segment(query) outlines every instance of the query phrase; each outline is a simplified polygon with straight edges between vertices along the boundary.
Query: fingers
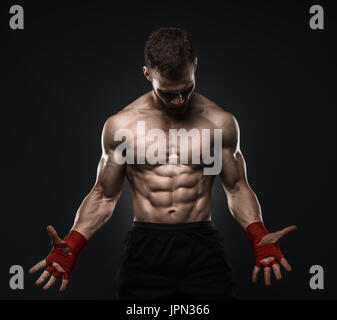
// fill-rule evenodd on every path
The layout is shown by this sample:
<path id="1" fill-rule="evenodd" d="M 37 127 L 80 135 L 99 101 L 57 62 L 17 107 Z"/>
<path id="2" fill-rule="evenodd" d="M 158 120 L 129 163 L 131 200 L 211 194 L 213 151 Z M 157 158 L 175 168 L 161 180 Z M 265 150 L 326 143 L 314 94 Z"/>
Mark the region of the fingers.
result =
<path id="1" fill-rule="evenodd" d="M 39 286 L 51 275 L 52 275 L 49 280 L 46 284 L 42 289 L 47 290 L 55 283 L 57 279 L 60 275 L 61 274 L 66 275 L 66 271 L 58 264 L 59 263 L 53 262 L 41 275 L 37 280 L 35 283 L 38 287 Z M 60 291 L 64 291 L 68 283 L 68 279 L 63 279 Z"/>
<path id="2" fill-rule="evenodd" d="M 264 266 L 264 281 L 266 286 L 270 286 L 271 282 L 271 269 L 272 269 L 276 279 L 279 280 L 281 279 L 280 265 L 277 263 L 274 257 L 270 256 L 263 259 L 259 262 Z M 259 266 L 255 266 L 253 271 L 252 278 L 252 282 L 256 284 L 258 274 L 260 270 Z"/>
<path id="3" fill-rule="evenodd" d="M 64 279 L 63 277 L 61 286 L 60 291 L 61 292 L 65 291 L 66 288 L 69 281 L 68 279 Z"/>
<path id="4" fill-rule="evenodd" d="M 53 262 L 52 264 L 58 272 L 63 273 L 66 271 L 56 262 Z"/>
<path id="5" fill-rule="evenodd" d="M 283 267 L 284 267 L 286 271 L 290 272 L 292 269 L 288 262 L 285 258 L 282 258 L 280 262 Z"/>
<path id="6" fill-rule="evenodd" d="M 273 258 L 275 257 L 268 257 L 263 259 L 259 262 L 264 266 L 264 281 L 266 286 L 270 286 L 271 282 L 271 268 L 273 271 L 274 275 L 277 280 L 282 280 L 280 264 L 287 270 L 288 272 L 292 270 L 291 266 L 289 264 L 285 258 L 282 258 L 279 265 L 279 263 Z M 256 284 L 257 280 L 258 274 L 261 268 L 257 266 L 255 266 L 252 273 L 252 282 Z"/>
<path id="7" fill-rule="evenodd" d="M 264 277 L 266 287 L 271 285 L 271 278 L 270 273 L 271 275 L 271 269 L 269 266 L 265 266 L 264 269 Z M 277 280 L 281 280 L 281 275 L 280 268 L 279 264 L 276 263 L 272 265 L 273 272 Z M 252 282 L 255 283 L 257 282 L 257 277 L 260 270 L 260 268 L 256 266 L 255 266 L 253 270 L 252 277 Z"/>
<path id="8" fill-rule="evenodd" d="M 297 228 L 297 227 L 293 225 L 294 226 L 289 226 L 279 231 L 274 232 L 266 235 L 259 241 L 258 245 L 260 245 L 268 243 L 276 243 L 284 236 L 298 229 Z"/>
<path id="9" fill-rule="evenodd" d="M 277 280 L 281 280 L 282 276 L 281 278 L 280 265 L 277 263 L 273 264 L 272 265 L 273 272 L 275 276 L 275 277 Z"/>
<path id="10" fill-rule="evenodd" d="M 41 289 L 45 290 L 48 290 L 56 281 L 60 274 L 57 270 L 50 278 L 46 285 Z"/>
<path id="11" fill-rule="evenodd" d="M 264 276 L 265 284 L 266 286 L 270 286 L 271 283 L 270 278 L 270 274 L 271 268 L 267 266 L 268 267 L 264 267 Z"/>
<path id="12" fill-rule="evenodd" d="M 44 268 L 47 264 L 45 259 L 41 261 L 35 265 L 29 270 L 29 274 L 33 274 L 34 273 L 42 268 Z"/>
<path id="13" fill-rule="evenodd" d="M 257 282 L 257 277 L 260 270 L 260 268 L 256 266 L 255 265 L 252 273 L 252 282 L 255 283 Z"/>
<path id="14" fill-rule="evenodd" d="M 51 238 L 53 243 L 59 243 L 63 242 L 61 238 L 58 235 L 56 231 L 52 226 L 48 226 L 47 229 L 48 233 Z"/>
<path id="15" fill-rule="evenodd" d="M 42 268 L 46 267 L 47 265 L 47 263 L 45 259 L 38 263 L 29 270 L 29 274 L 33 274 L 34 273 Z M 53 266 L 54 266 L 56 270 L 62 273 L 66 272 L 65 271 L 57 262 L 53 262 L 52 265 Z"/>
<path id="16" fill-rule="evenodd" d="M 45 270 L 37 280 L 37 281 L 34 283 L 38 286 L 42 284 L 50 275 L 51 273 L 46 270 Z"/>
<path id="17" fill-rule="evenodd" d="M 36 282 L 37 287 L 38 286 L 41 285 L 51 274 L 51 276 L 48 282 L 44 285 L 43 290 L 47 290 L 54 284 L 61 274 L 61 272 L 57 271 L 54 267 L 50 267 L 42 273 L 42 274 Z M 60 292 L 66 291 L 65 290 L 69 282 L 68 277 L 65 277 L 65 273 L 63 273 L 63 277 L 60 289 Z M 49 270 L 50 272 L 46 271 Z"/>
<path id="18" fill-rule="evenodd" d="M 289 226 L 283 229 L 278 232 L 279 234 L 279 238 L 280 238 L 296 230 L 297 230 L 297 226 L 293 225 L 294 226 Z"/>
<path id="19" fill-rule="evenodd" d="M 276 259 L 272 256 L 271 256 L 264 258 L 261 260 L 260 261 L 261 264 L 265 266 L 267 266 L 275 260 Z"/>

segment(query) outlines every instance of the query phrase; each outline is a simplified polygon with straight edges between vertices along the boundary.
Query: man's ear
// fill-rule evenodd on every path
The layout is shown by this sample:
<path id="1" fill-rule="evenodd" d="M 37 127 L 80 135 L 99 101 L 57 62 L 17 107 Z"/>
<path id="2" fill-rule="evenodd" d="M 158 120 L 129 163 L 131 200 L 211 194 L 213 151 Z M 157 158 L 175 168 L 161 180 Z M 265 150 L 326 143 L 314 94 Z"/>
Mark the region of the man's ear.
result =
<path id="1" fill-rule="evenodd" d="M 194 60 L 194 72 L 197 68 L 198 64 L 198 57 L 195 57 Z"/>
<path id="2" fill-rule="evenodd" d="M 143 71 L 144 75 L 148 81 L 152 82 L 152 77 L 149 70 L 147 66 L 143 66 Z"/>

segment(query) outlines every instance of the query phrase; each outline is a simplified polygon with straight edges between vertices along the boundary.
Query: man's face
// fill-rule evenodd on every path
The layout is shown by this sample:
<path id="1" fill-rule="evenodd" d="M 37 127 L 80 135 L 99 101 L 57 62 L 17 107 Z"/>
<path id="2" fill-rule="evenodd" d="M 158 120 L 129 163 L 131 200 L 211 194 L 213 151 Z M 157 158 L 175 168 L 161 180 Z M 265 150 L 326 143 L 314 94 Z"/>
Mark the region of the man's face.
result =
<path id="1" fill-rule="evenodd" d="M 172 113 L 182 113 L 186 110 L 189 103 L 190 98 L 195 88 L 195 75 L 196 63 L 189 63 L 185 68 L 180 78 L 177 80 L 172 81 L 164 77 L 156 70 L 151 70 L 150 77 L 151 78 L 147 77 L 152 83 L 153 90 L 156 96 L 162 103 L 167 110 Z"/>

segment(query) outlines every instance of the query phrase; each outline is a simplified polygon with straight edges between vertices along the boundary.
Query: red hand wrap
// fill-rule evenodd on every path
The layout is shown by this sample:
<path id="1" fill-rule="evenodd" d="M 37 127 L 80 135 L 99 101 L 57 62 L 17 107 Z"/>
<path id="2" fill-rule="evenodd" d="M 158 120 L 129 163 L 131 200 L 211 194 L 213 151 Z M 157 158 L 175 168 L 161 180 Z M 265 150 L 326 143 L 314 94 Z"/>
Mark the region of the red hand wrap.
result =
<path id="1" fill-rule="evenodd" d="M 277 243 L 258 244 L 263 237 L 269 233 L 264 226 L 262 222 L 256 222 L 249 224 L 245 231 L 245 234 L 252 244 L 254 249 L 254 254 L 256 262 L 256 267 L 261 267 L 260 260 L 269 256 L 275 257 L 275 261 L 274 259 L 269 265 L 270 266 L 274 264 L 279 262 L 283 257 L 281 252 Z"/>
<path id="2" fill-rule="evenodd" d="M 69 275 L 71 271 L 75 264 L 78 255 L 81 250 L 85 245 L 87 241 L 85 237 L 78 231 L 73 230 L 62 240 L 66 242 L 62 244 L 54 244 L 53 248 L 47 257 L 46 260 L 48 267 L 46 270 L 47 271 L 57 278 L 61 274 L 52 265 L 53 262 L 57 262 L 65 271 L 63 275 L 63 279 L 69 279 Z M 60 249 L 58 249 L 64 247 L 69 247 L 71 254 Z"/>

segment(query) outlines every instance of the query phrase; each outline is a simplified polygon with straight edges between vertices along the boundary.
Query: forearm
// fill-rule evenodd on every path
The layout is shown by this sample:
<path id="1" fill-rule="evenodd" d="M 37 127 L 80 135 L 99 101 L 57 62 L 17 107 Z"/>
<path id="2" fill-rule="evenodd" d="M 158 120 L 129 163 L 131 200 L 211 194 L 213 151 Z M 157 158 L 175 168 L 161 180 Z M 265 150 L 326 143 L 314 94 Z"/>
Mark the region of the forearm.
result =
<path id="1" fill-rule="evenodd" d="M 250 224 L 254 222 L 262 221 L 262 217 L 261 208 L 256 195 L 246 183 L 242 183 L 238 182 L 232 190 L 227 190 L 227 196 L 228 206 L 231 213 L 237 222 L 245 229 Z"/>
<path id="2" fill-rule="evenodd" d="M 74 224 L 72 229 L 77 231 L 84 235 L 87 240 L 91 238 L 110 218 L 112 215 L 117 202 L 119 198 L 120 194 L 115 195 L 107 197 L 104 193 L 102 188 L 98 186 L 95 186 L 85 199 L 84 199 L 77 212 L 75 218 Z"/>

